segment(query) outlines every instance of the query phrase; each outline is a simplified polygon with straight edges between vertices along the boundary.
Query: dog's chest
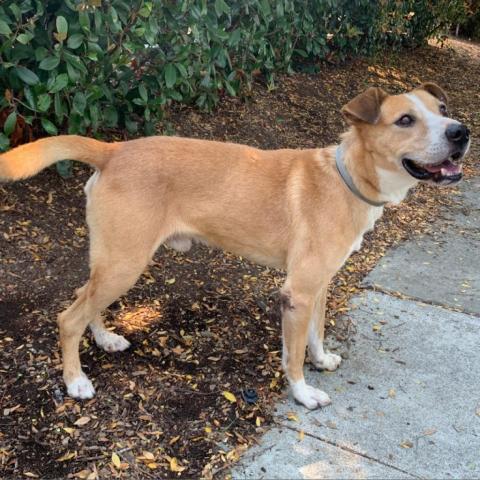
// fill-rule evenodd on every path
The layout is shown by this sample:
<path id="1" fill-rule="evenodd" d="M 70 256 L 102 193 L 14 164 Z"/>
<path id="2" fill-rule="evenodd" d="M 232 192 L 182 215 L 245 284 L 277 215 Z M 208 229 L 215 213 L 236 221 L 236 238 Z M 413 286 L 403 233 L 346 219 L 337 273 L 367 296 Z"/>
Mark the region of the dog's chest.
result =
<path id="1" fill-rule="evenodd" d="M 345 258 L 345 260 L 354 252 L 359 250 L 361 247 L 365 233 L 373 229 L 376 221 L 380 218 L 383 213 L 383 207 L 374 207 L 369 209 L 365 219 L 364 224 L 359 231 L 357 236 L 351 246 Z"/>

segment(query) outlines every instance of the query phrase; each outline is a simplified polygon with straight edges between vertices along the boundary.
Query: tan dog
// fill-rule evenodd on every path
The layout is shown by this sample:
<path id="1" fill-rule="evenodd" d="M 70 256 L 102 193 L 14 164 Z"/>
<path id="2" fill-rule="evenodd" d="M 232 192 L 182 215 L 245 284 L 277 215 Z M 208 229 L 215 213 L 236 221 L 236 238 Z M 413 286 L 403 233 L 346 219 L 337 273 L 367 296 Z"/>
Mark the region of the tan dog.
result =
<path id="1" fill-rule="evenodd" d="M 87 183 L 87 220 L 90 231 L 90 279 L 77 293 L 77 300 L 58 317 L 64 366 L 64 378 L 70 396 L 90 399 L 94 394 L 93 385 L 82 371 L 79 356 L 79 342 L 88 324 L 99 346 L 110 352 L 124 350 L 130 343 L 122 337 L 106 330 L 100 313 L 134 284 L 159 246 L 164 243 L 183 251 L 188 250 L 193 239 L 204 241 L 266 265 L 287 269 L 287 279 L 282 289 L 283 365 L 296 399 L 310 409 L 330 403 L 327 393 L 304 383 L 303 367 L 306 345 L 313 364 L 320 369 L 336 370 L 342 358 L 323 349 L 325 300 L 328 283 L 352 252 L 360 247 L 363 235 L 382 214 L 384 202 L 399 202 L 420 179 L 437 185 L 454 183 L 461 178 L 461 161 L 469 146 L 469 129 L 447 116 L 445 94 L 436 84 L 428 83 L 409 93 L 391 97 L 379 88 L 370 88 L 343 107 L 343 113 L 351 128 L 344 135 L 340 147 L 332 146 L 323 149 L 266 151 L 242 145 L 171 137 L 153 137 L 111 144 L 76 136 L 62 136 L 44 139 L 17 148 L 0 156 L 0 180 L 16 180 L 28 177 L 59 160 L 73 159 L 93 165 L 97 170 Z"/>

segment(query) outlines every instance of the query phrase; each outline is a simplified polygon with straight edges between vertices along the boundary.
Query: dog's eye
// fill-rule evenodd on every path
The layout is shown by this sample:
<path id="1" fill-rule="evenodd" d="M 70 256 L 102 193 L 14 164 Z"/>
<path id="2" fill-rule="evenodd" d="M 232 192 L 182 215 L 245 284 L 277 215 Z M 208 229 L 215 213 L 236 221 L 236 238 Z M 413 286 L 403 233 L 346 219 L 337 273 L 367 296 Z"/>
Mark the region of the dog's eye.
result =
<path id="1" fill-rule="evenodd" d="M 399 118 L 395 123 L 397 126 L 404 127 L 408 127 L 413 125 L 415 121 L 414 117 L 413 117 L 410 115 L 406 114 Z"/>
<path id="2" fill-rule="evenodd" d="M 439 105 L 439 110 L 440 112 L 443 116 L 447 116 L 447 109 L 446 105 L 442 104 Z"/>

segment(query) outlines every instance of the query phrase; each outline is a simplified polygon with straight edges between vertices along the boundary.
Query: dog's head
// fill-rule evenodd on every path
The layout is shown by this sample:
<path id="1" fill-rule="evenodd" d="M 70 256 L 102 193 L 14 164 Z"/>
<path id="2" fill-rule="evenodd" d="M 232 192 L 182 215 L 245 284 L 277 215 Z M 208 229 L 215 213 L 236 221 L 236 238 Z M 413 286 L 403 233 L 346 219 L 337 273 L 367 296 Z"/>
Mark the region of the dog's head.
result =
<path id="1" fill-rule="evenodd" d="M 414 179 L 439 185 L 448 185 L 458 182 L 462 176 L 462 160 L 469 147 L 469 128 L 448 116 L 447 95 L 439 86 L 433 83 L 424 83 L 418 88 L 405 94 L 391 96 L 379 88 L 370 88 L 350 101 L 342 110 L 347 122 L 354 126 L 358 132 L 366 150 L 374 155 L 377 167 Z"/>

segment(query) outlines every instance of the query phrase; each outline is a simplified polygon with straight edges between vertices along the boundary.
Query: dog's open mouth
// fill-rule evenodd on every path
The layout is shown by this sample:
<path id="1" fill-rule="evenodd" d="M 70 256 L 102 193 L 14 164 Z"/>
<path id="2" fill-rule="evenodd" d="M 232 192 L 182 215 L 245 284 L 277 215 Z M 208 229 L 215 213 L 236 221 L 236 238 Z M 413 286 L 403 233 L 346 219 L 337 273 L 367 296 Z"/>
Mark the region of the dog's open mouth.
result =
<path id="1" fill-rule="evenodd" d="M 405 158 L 402 160 L 402 164 L 409 174 L 418 179 L 423 181 L 430 180 L 436 183 L 451 183 L 458 182 L 462 177 L 462 165 L 453 162 L 452 160 L 458 160 L 461 156 L 460 152 L 451 156 L 450 158 L 435 164 L 420 165 L 411 159 Z"/>

